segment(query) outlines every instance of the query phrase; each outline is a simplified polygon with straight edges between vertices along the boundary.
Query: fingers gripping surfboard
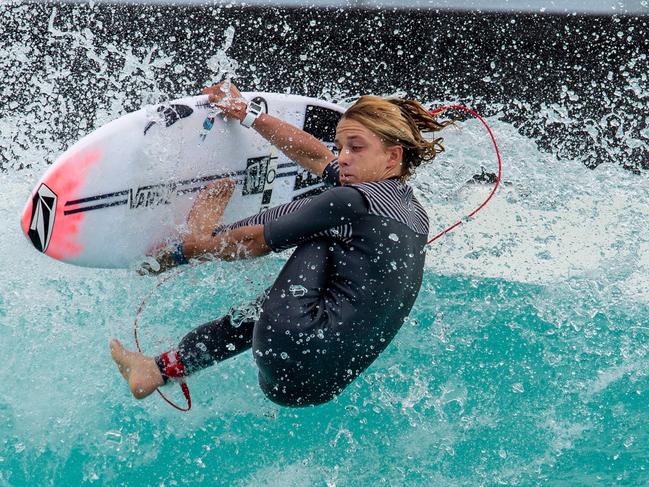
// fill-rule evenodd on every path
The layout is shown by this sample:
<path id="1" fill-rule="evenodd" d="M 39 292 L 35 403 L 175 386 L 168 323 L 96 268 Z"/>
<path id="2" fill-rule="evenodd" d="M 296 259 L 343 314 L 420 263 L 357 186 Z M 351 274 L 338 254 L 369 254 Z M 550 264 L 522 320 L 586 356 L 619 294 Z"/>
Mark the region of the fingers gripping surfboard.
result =
<path id="1" fill-rule="evenodd" d="M 177 238 L 185 227 L 188 214 L 198 193 L 209 185 L 226 177 L 237 183 L 223 215 L 223 223 L 229 223 L 272 206 L 290 201 L 321 190 L 323 182 L 291 161 L 253 130 L 242 127 L 237 120 L 228 120 L 220 116 L 204 95 L 176 100 L 128 114 L 103 126 L 80 140 L 59 157 L 36 184 L 20 218 L 23 231 L 36 249 L 52 258 L 77 265 L 95 267 L 129 267 L 139 262 L 160 243 Z M 259 102 L 267 112 L 302 128 L 332 147 L 337 123 L 343 108 L 334 104 L 301 96 L 266 93 L 243 93 L 245 98 Z"/>

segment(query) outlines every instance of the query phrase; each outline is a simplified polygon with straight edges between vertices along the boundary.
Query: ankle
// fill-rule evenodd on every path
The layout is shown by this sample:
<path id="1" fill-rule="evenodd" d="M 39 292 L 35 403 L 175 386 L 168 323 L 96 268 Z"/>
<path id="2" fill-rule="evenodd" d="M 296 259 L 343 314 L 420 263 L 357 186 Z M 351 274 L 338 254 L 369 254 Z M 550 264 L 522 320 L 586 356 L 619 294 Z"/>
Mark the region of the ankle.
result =
<path id="1" fill-rule="evenodd" d="M 185 365 L 183 362 L 178 350 L 171 350 L 160 355 L 154 358 L 154 360 L 162 379 L 163 383 L 167 383 L 169 379 L 181 379 L 188 375 Z"/>

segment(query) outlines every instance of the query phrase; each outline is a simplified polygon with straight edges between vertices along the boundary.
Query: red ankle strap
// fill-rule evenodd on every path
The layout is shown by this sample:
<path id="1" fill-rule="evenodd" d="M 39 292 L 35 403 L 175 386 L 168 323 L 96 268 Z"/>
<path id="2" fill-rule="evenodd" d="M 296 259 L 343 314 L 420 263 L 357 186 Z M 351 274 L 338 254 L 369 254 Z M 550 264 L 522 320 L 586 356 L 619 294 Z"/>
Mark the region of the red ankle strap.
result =
<path id="1" fill-rule="evenodd" d="M 191 396 L 187 385 L 183 379 L 186 375 L 186 370 L 184 365 L 177 350 L 172 350 L 159 355 L 159 366 L 162 365 L 162 371 L 165 381 L 168 379 L 176 379 L 180 380 L 180 386 L 187 402 L 187 408 L 182 408 L 170 400 L 158 389 L 156 390 L 159 394 L 168 404 L 181 411 L 189 411 L 191 408 Z"/>
<path id="2" fill-rule="evenodd" d="M 163 353 L 160 356 L 164 369 L 164 374 L 170 379 L 178 379 L 184 377 L 186 374 L 185 367 L 183 363 L 177 350 L 171 350 L 171 351 Z"/>

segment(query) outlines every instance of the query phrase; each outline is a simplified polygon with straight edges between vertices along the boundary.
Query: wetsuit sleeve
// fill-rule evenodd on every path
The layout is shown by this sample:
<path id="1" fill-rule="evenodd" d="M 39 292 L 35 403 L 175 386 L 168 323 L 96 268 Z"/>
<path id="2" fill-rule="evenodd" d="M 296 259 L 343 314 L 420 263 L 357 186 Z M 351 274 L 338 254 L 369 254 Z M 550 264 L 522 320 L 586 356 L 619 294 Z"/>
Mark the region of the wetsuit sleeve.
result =
<path id="1" fill-rule="evenodd" d="M 322 178 L 325 184 L 329 186 L 340 186 L 340 170 L 339 165 L 337 159 L 333 159 L 325 168 L 322 175 Z"/>
<path id="2" fill-rule="evenodd" d="M 310 198 L 306 198 L 297 200 L 280 205 L 227 225 L 218 226 L 213 232 L 212 237 L 220 233 L 241 227 L 265 224 L 270 221 L 275 220 L 281 216 L 293 212 L 310 201 Z"/>
<path id="3" fill-rule="evenodd" d="M 359 191 L 351 187 L 337 187 L 329 190 L 311 199 L 305 204 L 290 213 L 281 216 L 264 224 L 264 237 L 267 244 L 273 251 L 277 251 L 289 248 L 316 236 L 323 231 L 349 223 L 368 213 L 368 207 L 364 197 Z"/>

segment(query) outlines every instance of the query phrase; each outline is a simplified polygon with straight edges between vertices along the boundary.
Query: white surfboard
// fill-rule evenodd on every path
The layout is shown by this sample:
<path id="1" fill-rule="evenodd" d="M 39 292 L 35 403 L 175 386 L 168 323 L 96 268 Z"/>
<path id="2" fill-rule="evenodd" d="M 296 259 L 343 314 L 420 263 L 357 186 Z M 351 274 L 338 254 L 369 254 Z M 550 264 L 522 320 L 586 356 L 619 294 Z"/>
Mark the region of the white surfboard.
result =
<path id="1" fill-rule="evenodd" d="M 158 243 L 177 237 L 184 226 L 196 195 L 210 183 L 226 177 L 233 178 L 238 184 L 225 210 L 223 223 L 227 224 L 270 207 L 302 197 L 321 188 L 321 181 L 291 161 L 253 130 L 242 127 L 237 120 L 225 120 L 208 102 L 207 96 L 197 96 L 145 108 L 114 120 L 83 138 L 62 154 L 37 183 L 24 209 L 21 220 L 23 231 L 36 249 L 55 259 L 78 265 L 94 267 L 128 267 L 140 262 Z M 332 147 L 337 122 L 344 109 L 337 105 L 307 97 L 268 93 L 242 93 L 245 98 L 259 102 L 267 112 L 304 129 Z"/>

